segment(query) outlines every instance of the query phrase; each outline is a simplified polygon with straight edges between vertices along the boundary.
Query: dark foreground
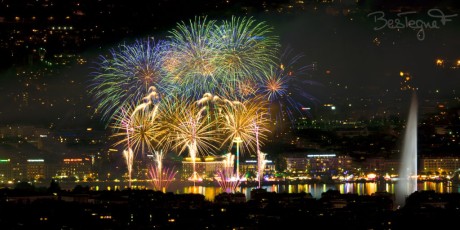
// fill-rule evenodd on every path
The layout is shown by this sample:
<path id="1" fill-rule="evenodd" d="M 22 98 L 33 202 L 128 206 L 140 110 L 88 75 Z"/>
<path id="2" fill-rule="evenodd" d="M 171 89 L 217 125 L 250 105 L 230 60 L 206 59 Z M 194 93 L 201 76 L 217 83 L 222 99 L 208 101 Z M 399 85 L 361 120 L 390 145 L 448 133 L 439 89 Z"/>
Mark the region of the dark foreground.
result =
<path id="1" fill-rule="evenodd" d="M 460 218 L 460 193 L 439 194 L 432 191 L 423 191 L 415 192 L 408 197 L 404 206 L 395 209 L 393 195 L 383 192 L 372 195 L 342 194 L 334 190 L 323 193 L 321 199 L 313 199 L 309 193 L 274 193 L 261 190 L 252 190 L 251 199 L 247 201 L 243 193 L 223 193 L 216 196 L 213 202 L 207 201 L 202 194 L 174 194 L 149 190 L 93 191 L 80 187 L 70 191 L 54 190 L 38 191 L 7 189 L 0 189 L 0 229 L 299 229 L 441 229 L 456 226 Z"/>

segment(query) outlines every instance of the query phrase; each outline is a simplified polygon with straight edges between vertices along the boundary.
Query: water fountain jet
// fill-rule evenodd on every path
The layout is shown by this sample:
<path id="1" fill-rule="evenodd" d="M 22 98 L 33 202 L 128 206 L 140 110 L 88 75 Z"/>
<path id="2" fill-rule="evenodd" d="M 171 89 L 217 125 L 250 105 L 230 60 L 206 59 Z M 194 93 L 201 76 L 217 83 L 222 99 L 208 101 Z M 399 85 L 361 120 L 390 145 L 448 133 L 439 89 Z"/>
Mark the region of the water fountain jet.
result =
<path id="1" fill-rule="evenodd" d="M 417 115 L 418 105 L 415 90 L 412 95 L 412 98 L 406 126 L 402 152 L 401 162 L 399 172 L 399 179 L 396 185 L 396 206 L 401 207 L 405 205 L 405 200 L 409 195 L 417 190 Z"/>

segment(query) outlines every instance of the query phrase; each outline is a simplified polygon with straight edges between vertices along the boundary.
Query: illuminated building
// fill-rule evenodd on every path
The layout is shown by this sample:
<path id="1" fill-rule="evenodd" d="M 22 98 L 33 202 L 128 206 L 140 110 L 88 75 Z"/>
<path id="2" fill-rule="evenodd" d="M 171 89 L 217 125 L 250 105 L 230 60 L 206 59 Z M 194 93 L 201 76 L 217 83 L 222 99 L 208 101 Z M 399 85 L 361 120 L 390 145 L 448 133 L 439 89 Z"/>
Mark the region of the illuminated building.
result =
<path id="1" fill-rule="evenodd" d="M 10 180 L 12 177 L 12 169 L 11 160 L 9 159 L 0 159 L 0 181 L 4 181 L 3 182 Z"/>
<path id="2" fill-rule="evenodd" d="M 452 174 L 452 173 L 460 168 L 460 157 L 450 157 L 444 156 L 446 157 L 424 157 L 420 158 L 420 165 L 419 170 L 425 173 L 440 174 Z"/>
<path id="3" fill-rule="evenodd" d="M 336 173 L 337 172 L 334 173 L 338 167 L 338 158 L 336 154 L 332 153 L 316 153 L 314 154 L 309 154 L 307 155 L 308 163 L 308 170 L 310 174 L 314 175 L 318 175 L 327 174 L 332 175 Z"/>
<path id="4" fill-rule="evenodd" d="M 215 177 L 214 176 L 214 175 L 217 171 L 218 170 L 223 168 L 224 160 L 226 159 L 225 156 L 207 156 L 205 157 L 197 157 L 195 160 L 195 168 L 197 173 L 203 178 Z M 193 163 L 191 157 L 186 157 L 182 162 L 182 169 L 181 179 L 186 179 L 191 177 L 193 173 Z"/>
<path id="5" fill-rule="evenodd" d="M 287 165 L 287 171 L 291 173 L 292 176 L 297 177 L 310 176 L 333 175 L 337 175 L 353 169 L 351 157 L 342 155 L 337 155 L 334 153 L 315 153 L 307 154 L 303 153 L 301 154 L 297 154 L 294 156 L 289 156 L 285 158 Z"/>
<path id="6" fill-rule="evenodd" d="M 363 162 L 360 165 L 363 172 L 368 173 L 375 173 L 379 175 L 383 175 L 387 174 L 391 176 L 395 176 L 398 174 L 400 167 L 400 159 L 397 158 L 391 159 L 386 158 L 382 157 L 369 157 Z"/>
<path id="7" fill-rule="evenodd" d="M 92 163 L 90 158 L 64 158 L 61 163 L 61 167 L 57 171 L 57 176 L 60 178 L 66 178 L 75 177 L 76 179 L 83 180 L 83 179 L 88 177 L 92 172 L 91 167 L 92 169 Z"/>
<path id="8" fill-rule="evenodd" d="M 42 179 L 46 178 L 46 169 L 45 160 L 43 159 L 27 159 L 26 166 L 26 173 L 27 179 L 32 180 Z"/>
<path id="9" fill-rule="evenodd" d="M 287 169 L 288 172 L 295 174 L 301 174 L 299 175 L 305 174 L 308 166 L 308 159 L 304 157 L 286 157 Z"/>
<path id="10" fill-rule="evenodd" d="M 210 178 L 212 179 L 217 172 L 217 171 L 222 169 L 224 164 L 224 160 L 227 160 L 226 156 L 208 156 L 200 158 L 196 158 L 195 164 L 196 170 L 203 179 Z M 243 175 L 249 172 L 256 174 L 257 170 L 258 163 L 256 159 L 248 159 L 240 163 L 240 175 Z M 182 163 L 182 167 L 183 171 L 182 172 L 181 179 L 185 179 L 190 178 L 193 172 L 193 164 L 191 158 L 187 156 Z M 270 160 L 266 160 L 266 163 L 264 171 L 268 174 L 275 172 L 275 167 L 274 163 Z"/>
<path id="11" fill-rule="evenodd" d="M 240 164 L 240 171 L 244 174 L 249 172 L 254 174 L 255 175 L 257 174 L 257 170 L 258 164 L 257 159 L 248 159 L 246 160 Z M 265 163 L 264 174 L 273 174 L 275 171 L 275 165 L 273 161 L 269 160 L 265 160 Z"/>

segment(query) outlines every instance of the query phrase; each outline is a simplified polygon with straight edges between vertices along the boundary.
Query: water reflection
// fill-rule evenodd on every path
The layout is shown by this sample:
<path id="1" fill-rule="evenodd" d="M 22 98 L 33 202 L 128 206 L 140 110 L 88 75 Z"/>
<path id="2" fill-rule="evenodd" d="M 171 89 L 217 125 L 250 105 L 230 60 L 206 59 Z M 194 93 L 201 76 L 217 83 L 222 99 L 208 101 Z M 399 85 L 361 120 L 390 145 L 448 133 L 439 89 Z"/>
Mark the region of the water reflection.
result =
<path id="1" fill-rule="evenodd" d="M 286 185 L 282 184 L 263 186 L 261 186 L 269 192 L 284 193 L 298 193 L 303 192 L 311 194 L 313 198 L 319 199 L 323 193 L 329 190 L 337 190 L 342 194 L 346 194 L 371 195 L 377 192 L 383 192 L 383 191 L 395 194 L 395 183 L 386 183 L 382 184 L 369 182 L 367 183 L 351 183 L 329 184 L 292 184 Z M 181 189 L 174 190 L 176 194 L 196 193 L 204 195 L 206 200 L 213 201 L 215 196 L 223 192 L 220 187 L 188 186 Z M 425 190 L 433 190 L 439 193 L 460 193 L 460 187 L 451 185 L 450 183 L 442 182 L 423 182 L 418 184 L 418 191 Z M 238 192 L 244 193 L 246 197 L 249 201 L 251 190 L 258 188 L 258 187 L 245 187 L 239 188 Z"/>
<path id="2" fill-rule="evenodd" d="M 263 186 L 261 187 L 269 192 L 284 193 L 299 193 L 303 192 L 311 194 L 313 198 L 319 199 L 323 193 L 329 190 L 337 190 L 342 194 L 372 195 L 377 192 L 388 192 L 395 195 L 395 183 L 388 183 L 368 182 L 366 183 L 349 183 L 327 184 L 275 184 Z M 200 194 L 204 195 L 206 200 L 213 201 L 216 195 L 225 192 L 218 186 L 202 186 L 185 185 L 182 183 L 172 183 L 166 191 L 178 194 Z M 105 190 L 111 190 L 109 191 L 128 189 L 128 184 L 120 182 L 118 183 L 107 182 L 93 183 L 95 182 L 86 184 L 82 183 L 66 184 L 60 184 L 63 189 L 69 190 L 73 189 L 76 185 L 88 186 L 92 190 L 98 191 Z M 454 185 L 450 182 L 421 182 L 417 184 L 418 188 L 417 191 L 428 190 L 432 190 L 439 193 L 460 193 L 460 185 Z M 150 183 L 132 183 L 132 189 L 153 189 Z M 251 191 L 258 187 L 239 187 L 237 191 L 245 194 L 247 200 L 249 200 Z"/>

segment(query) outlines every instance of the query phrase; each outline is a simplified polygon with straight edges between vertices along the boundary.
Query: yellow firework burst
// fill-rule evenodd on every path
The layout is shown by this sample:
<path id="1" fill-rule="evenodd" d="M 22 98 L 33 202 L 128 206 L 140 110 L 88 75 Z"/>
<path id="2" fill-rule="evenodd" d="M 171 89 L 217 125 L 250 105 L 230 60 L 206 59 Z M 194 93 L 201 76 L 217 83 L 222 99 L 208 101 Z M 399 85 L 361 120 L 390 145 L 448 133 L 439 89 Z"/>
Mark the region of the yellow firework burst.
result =
<path id="1" fill-rule="evenodd" d="M 226 106 L 223 115 L 223 119 L 221 119 L 222 127 L 225 131 L 226 137 L 223 142 L 223 145 L 233 142 L 235 140 L 240 140 L 245 148 L 241 151 L 248 150 L 254 152 L 256 151 L 256 142 L 257 142 L 254 128 L 256 124 L 259 128 L 259 140 L 265 140 L 266 138 L 267 127 L 269 123 L 269 120 L 267 116 L 267 101 L 260 97 L 255 97 L 240 103 L 233 103 L 232 105 Z M 231 149 L 232 145 L 228 148 Z"/>

